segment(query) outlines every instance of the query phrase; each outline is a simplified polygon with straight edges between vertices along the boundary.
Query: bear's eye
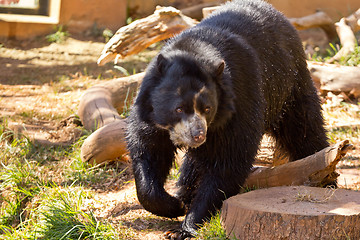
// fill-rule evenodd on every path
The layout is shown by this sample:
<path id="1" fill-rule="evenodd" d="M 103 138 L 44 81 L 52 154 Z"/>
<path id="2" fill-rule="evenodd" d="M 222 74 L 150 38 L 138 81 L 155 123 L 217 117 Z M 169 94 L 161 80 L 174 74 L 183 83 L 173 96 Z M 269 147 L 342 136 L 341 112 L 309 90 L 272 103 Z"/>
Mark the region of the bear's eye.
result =
<path id="1" fill-rule="evenodd" d="M 206 114 L 210 113 L 211 109 L 211 107 L 206 107 L 204 111 Z"/>
<path id="2" fill-rule="evenodd" d="M 182 107 L 178 107 L 174 110 L 178 113 L 182 113 L 183 112 L 183 108 Z"/>

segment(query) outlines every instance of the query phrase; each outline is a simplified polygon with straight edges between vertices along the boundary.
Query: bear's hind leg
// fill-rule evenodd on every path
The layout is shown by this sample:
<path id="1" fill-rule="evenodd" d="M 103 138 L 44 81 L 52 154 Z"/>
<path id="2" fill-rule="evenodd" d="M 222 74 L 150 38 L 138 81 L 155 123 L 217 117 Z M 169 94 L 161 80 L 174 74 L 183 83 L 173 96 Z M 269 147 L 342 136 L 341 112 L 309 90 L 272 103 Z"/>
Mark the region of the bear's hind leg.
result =
<path id="1" fill-rule="evenodd" d="M 281 119 L 275 126 L 271 127 L 271 134 L 276 138 L 276 145 L 282 152 L 286 152 L 289 156 L 290 161 L 297 160 L 313 154 L 318 151 L 319 151 L 328 146 L 326 132 L 324 126 L 324 122 L 321 111 L 321 107 L 319 99 L 314 88 L 313 94 L 303 95 L 298 96 L 281 111 Z"/>

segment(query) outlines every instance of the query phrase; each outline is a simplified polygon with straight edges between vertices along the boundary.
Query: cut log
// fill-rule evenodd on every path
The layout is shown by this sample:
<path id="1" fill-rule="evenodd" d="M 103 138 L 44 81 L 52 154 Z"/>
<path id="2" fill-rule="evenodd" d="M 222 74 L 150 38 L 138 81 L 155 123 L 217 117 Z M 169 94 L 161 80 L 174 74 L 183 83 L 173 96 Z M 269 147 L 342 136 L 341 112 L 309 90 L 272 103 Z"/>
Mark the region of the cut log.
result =
<path id="1" fill-rule="evenodd" d="M 316 62 L 308 61 L 308 68 L 310 72 L 316 86 L 321 93 L 325 92 L 343 92 L 352 94 L 356 97 L 360 96 L 360 67 L 343 66 L 332 64 L 328 64 Z"/>
<path id="2" fill-rule="evenodd" d="M 250 188 L 259 188 L 279 186 L 290 185 L 298 185 L 317 186 L 321 187 L 332 183 L 337 179 L 338 175 L 335 171 L 337 163 L 342 159 L 350 148 L 349 142 L 346 140 L 326 148 L 314 154 L 302 159 L 292 162 L 287 163 L 282 165 L 269 168 L 267 167 L 255 167 L 243 186 Z"/>
<path id="3" fill-rule="evenodd" d="M 90 135 L 84 142 L 81 148 L 81 159 L 86 162 L 93 165 L 100 164 L 107 161 L 114 160 L 126 154 L 127 152 L 125 139 L 126 125 L 125 120 L 116 120 L 100 128 Z"/>
<path id="4" fill-rule="evenodd" d="M 94 131 L 84 142 L 81 149 L 81 159 L 92 164 L 98 164 L 116 159 L 120 157 L 126 153 L 125 130 L 126 124 L 119 114 L 128 100 L 131 101 L 132 94 L 136 92 L 139 84 L 140 84 L 145 73 L 141 73 L 131 76 L 112 80 L 102 84 L 97 85 L 88 89 L 81 99 L 78 111 L 78 114 L 84 126 L 84 128 L 90 131 Z"/>
<path id="5" fill-rule="evenodd" d="M 84 128 L 90 131 L 94 131 L 99 128 L 107 124 L 117 120 L 120 120 L 121 118 L 118 112 L 122 112 L 126 100 L 131 100 L 139 85 L 140 84 L 145 73 L 140 73 L 131 76 L 112 80 L 106 82 L 89 88 L 81 98 L 78 111 L 78 114 L 83 124 Z"/>
<path id="6" fill-rule="evenodd" d="M 123 58 L 129 55 L 138 53 L 152 44 L 171 37 L 179 33 L 185 29 L 195 25 L 197 21 L 184 15 L 178 10 L 172 7 L 162 7 L 158 6 L 153 14 L 147 17 L 135 21 L 130 24 L 119 29 L 105 46 L 97 62 L 100 66 L 111 61 L 117 57 Z"/>
<path id="7" fill-rule="evenodd" d="M 224 201 L 221 213 L 221 222 L 225 229 L 227 235 L 238 239 L 257 240 L 282 239 L 360 239 L 360 192 L 342 189 L 317 188 L 301 186 L 296 187 L 277 187 L 257 190 L 235 196 Z"/>

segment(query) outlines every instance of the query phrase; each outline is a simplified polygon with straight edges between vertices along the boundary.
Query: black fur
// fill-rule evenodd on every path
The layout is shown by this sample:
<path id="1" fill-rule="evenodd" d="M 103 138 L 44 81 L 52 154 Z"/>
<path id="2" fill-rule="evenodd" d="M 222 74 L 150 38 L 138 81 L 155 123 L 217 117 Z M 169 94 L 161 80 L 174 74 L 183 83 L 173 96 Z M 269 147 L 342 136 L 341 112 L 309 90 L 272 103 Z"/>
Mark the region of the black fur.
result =
<path id="1" fill-rule="evenodd" d="M 319 100 L 308 71 L 302 46 L 296 31 L 281 13 L 275 10 L 267 3 L 257 0 L 235 1 L 227 4 L 196 26 L 183 32 L 169 41 L 158 56 L 150 63 L 129 118 L 128 147 L 132 159 L 138 197 L 144 208 L 155 214 L 171 218 L 187 214 L 180 230 L 170 233 L 168 237 L 174 239 L 183 239 L 195 233 L 196 228 L 217 209 L 221 207 L 223 200 L 238 193 L 250 170 L 262 136 L 266 132 L 275 137 L 278 146 L 294 160 L 310 155 L 328 146 Z M 180 188 L 176 196 L 171 196 L 164 190 L 163 186 L 172 164 L 177 146 L 170 140 L 169 133 L 173 125 L 180 121 L 182 116 L 175 114 L 172 110 L 180 100 L 190 104 L 184 111 L 191 114 L 194 110 L 189 102 L 192 97 L 204 87 L 210 92 L 201 100 L 215 109 L 207 118 L 208 125 L 205 142 L 196 148 L 189 148 L 181 168 L 181 174 L 178 184 Z M 180 96 L 176 95 L 179 87 L 182 89 Z"/>

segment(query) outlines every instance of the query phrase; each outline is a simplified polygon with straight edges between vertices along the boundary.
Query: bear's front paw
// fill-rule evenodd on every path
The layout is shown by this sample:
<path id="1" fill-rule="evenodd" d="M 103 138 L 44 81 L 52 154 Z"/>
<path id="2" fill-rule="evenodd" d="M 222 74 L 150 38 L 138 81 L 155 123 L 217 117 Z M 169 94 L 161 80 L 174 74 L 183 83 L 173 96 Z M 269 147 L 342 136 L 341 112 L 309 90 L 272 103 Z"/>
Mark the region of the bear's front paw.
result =
<path id="1" fill-rule="evenodd" d="M 170 230 L 165 233 L 165 237 L 166 239 L 175 240 L 189 240 L 194 237 L 192 234 L 182 229 L 174 229 Z"/>

